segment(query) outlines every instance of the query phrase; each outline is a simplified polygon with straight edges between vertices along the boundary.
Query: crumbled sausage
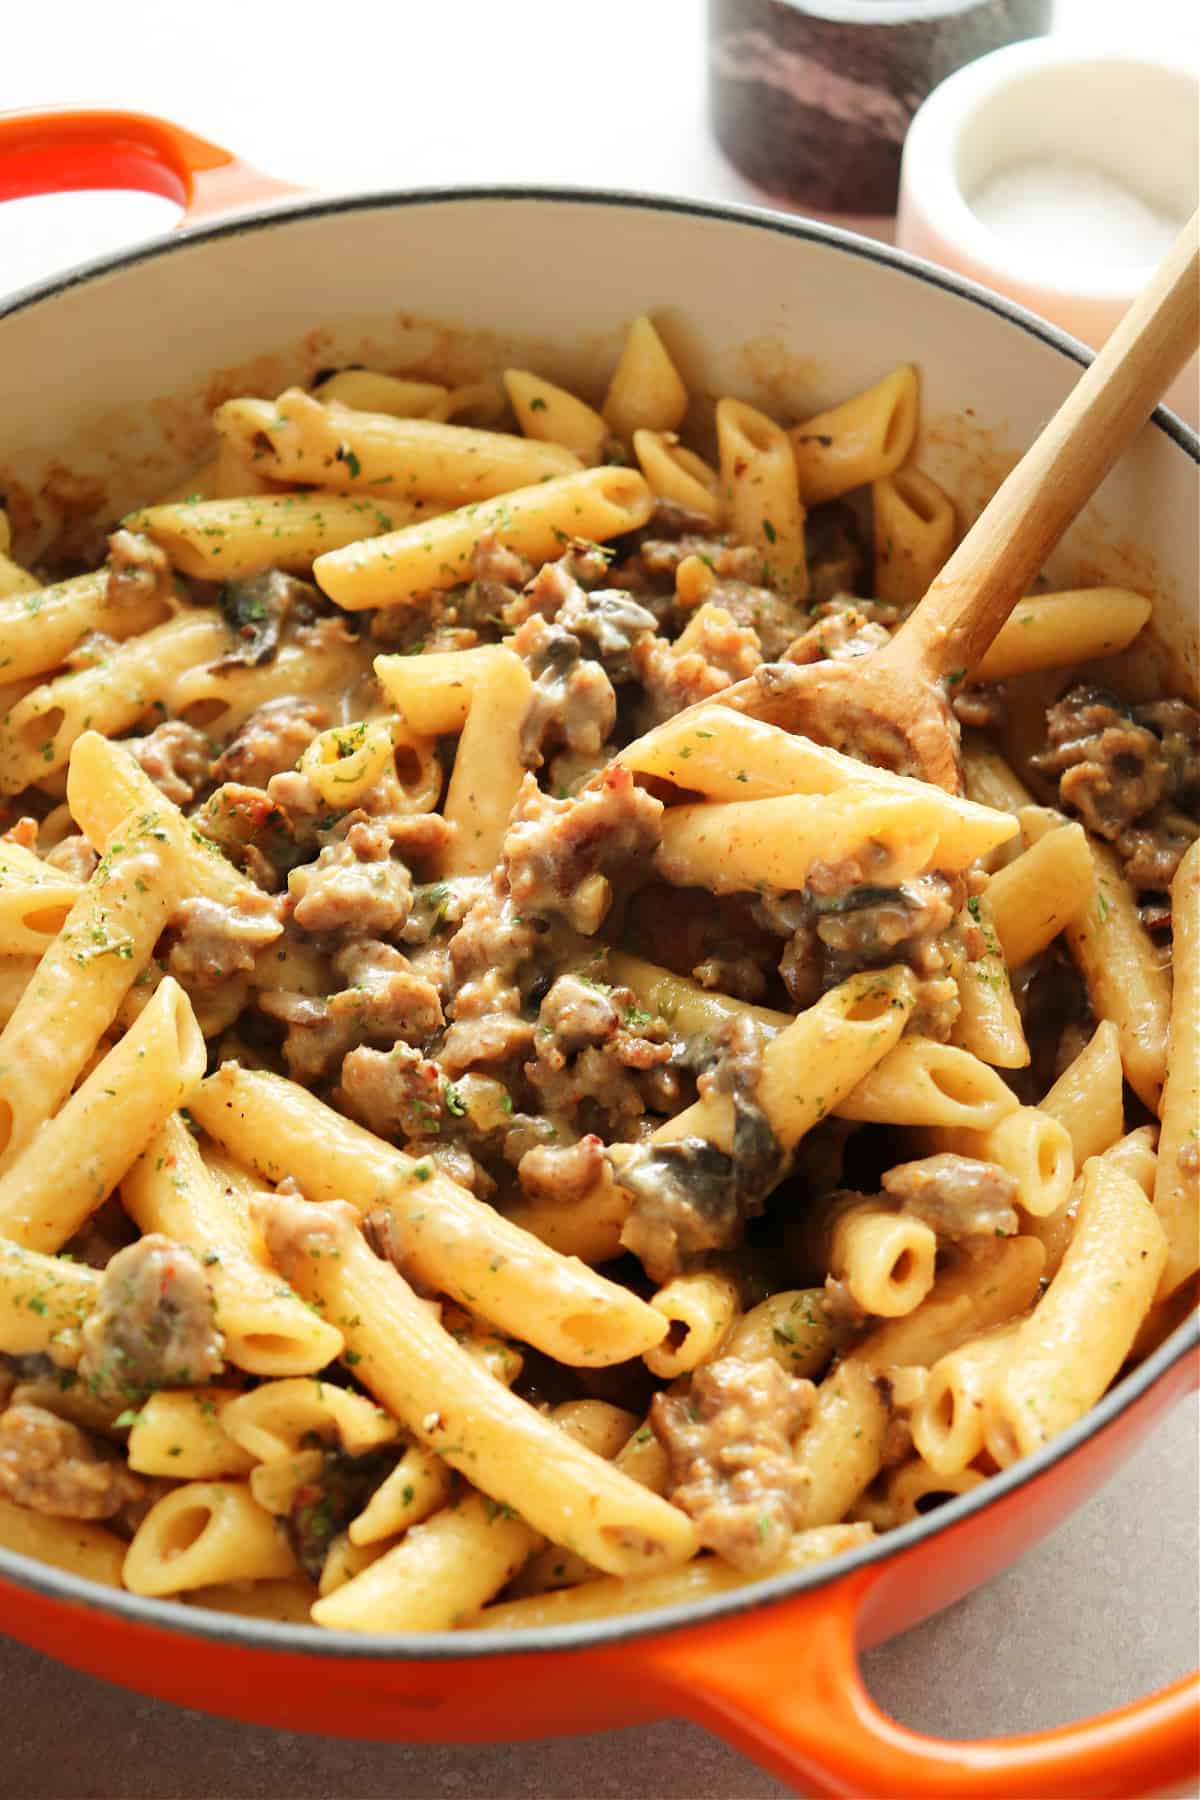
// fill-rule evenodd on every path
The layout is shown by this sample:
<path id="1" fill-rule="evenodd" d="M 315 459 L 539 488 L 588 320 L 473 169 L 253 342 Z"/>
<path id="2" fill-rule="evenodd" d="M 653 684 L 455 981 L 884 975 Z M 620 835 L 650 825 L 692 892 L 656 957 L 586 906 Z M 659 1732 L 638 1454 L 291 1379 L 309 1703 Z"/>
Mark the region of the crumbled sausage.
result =
<path id="1" fill-rule="evenodd" d="M 257 999 L 260 1010 L 288 1026 L 283 1051 L 290 1075 L 310 1085 L 326 1078 L 353 1048 L 371 1042 L 393 1044 L 426 1042 L 442 1027 L 443 1017 L 439 993 L 426 977 L 415 970 L 407 957 L 388 944 L 356 938 L 340 949 L 333 959 L 333 970 L 347 985 L 324 997 L 279 990 L 261 991 Z"/>
<path id="2" fill-rule="evenodd" d="M 309 932 L 325 932 L 347 929 L 378 937 L 403 928 L 412 905 L 412 880 L 405 865 L 391 857 L 392 839 L 385 825 L 360 821 L 351 824 L 345 837 L 323 848 L 315 863 L 294 868 L 289 877 L 288 890 L 296 923 Z"/>
<path id="3" fill-rule="evenodd" d="M 72 1423 L 36 1405 L 16 1404 L 0 1414 L 0 1495 L 20 1506 L 52 1516 L 82 1519 L 109 1519 L 143 1495 L 144 1485 L 117 1454 Z"/>
<path id="4" fill-rule="evenodd" d="M 263 705 L 252 712 L 212 767 L 212 779 L 218 783 L 229 781 L 264 790 L 272 776 L 293 768 L 304 751 L 320 732 L 329 726 L 331 717 L 328 707 L 315 701 L 301 698 L 282 698 Z"/>
<path id="5" fill-rule="evenodd" d="M 752 626 L 739 624 L 726 609 L 708 602 L 699 610 L 688 629 L 687 648 L 658 637 L 640 639 L 632 649 L 631 662 L 644 694 L 636 709 L 635 724 L 640 731 L 647 731 L 689 705 L 719 693 L 756 669 L 762 661 L 761 644 Z"/>
<path id="6" fill-rule="evenodd" d="M 78 1374 L 96 1394 L 115 1399 L 137 1399 L 158 1388 L 201 1384 L 214 1378 L 223 1370 L 223 1338 L 215 1323 L 212 1293 L 200 1261 L 188 1250 L 161 1234 L 149 1233 L 116 1254 L 106 1268 L 93 1310 L 82 1328 L 83 1349 Z"/>
<path id="7" fill-rule="evenodd" d="M 561 802 L 541 792 L 530 775 L 525 778 L 504 843 L 503 857 L 512 898 L 518 912 L 562 916 L 579 931 L 595 932 L 607 911 L 611 895 L 610 881 L 649 857 L 658 842 L 661 827 L 662 803 L 635 785 L 631 773 L 621 765 L 610 765 L 575 797 Z"/>
<path id="8" fill-rule="evenodd" d="M 44 857 L 47 864 L 58 869 L 81 883 L 89 880 L 97 865 L 99 858 L 83 834 L 72 834 L 60 840 Z"/>
<path id="9" fill-rule="evenodd" d="M 165 551 L 150 538 L 121 527 L 108 538 L 108 569 L 106 596 L 108 605 L 118 607 L 132 599 L 159 598 L 165 605 L 173 595 L 174 583 L 169 560 Z"/>
<path id="10" fill-rule="evenodd" d="M 1113 841 L 1140 816 L 1154 808 L 1166 793 L 1169 766 L 1160 740 L 1148 726 L 1137 724 L 1115 695 L 1101 688 L 1081 686 L 1072 689 L 1047 712 L 1047 748 L 1032 760 L 1039 772 L 1057 779 L 1061 804 L 1079 813 L 1087 826 L 1099 835 Z"/>
<path id="11" fill-rule="evenodd" d="M 233 906 L 200 895 L 180 901 L 172 918 L 172 931 L 177 934 L 167 957 L 168 970 L 191 994 L 216 987 L 240 973 L 252 972 L 258 952 L 278 939 L 282 931 L 277 904 L 268 894 L 248 893 Z"/>
<path id="12" fill-rule="evenodd" d="M 688 1395 L 656 1394 L 650 1411 L 651 1426 L 668 1453 L 671 1474 L 668 1497 L 694 1518 L 701 1543 L 747 1573 L 764 1572 L 780 1560 L 798 1523 L 810 1480 L 796 1463 L 792 1445 L 811 1418 L 816 1393 L 810 1382 L 791 1377 L 771 1358 L 750 1362 L 729 1355 L 696 1371 Z"/>
<path id="13" fill-rule="evenodd" d="M 210 779 L 211 752 L 208 738 L 183 720 L 169 719 L 158 725 L 145 737 L 127 740 L 127 747 L 134 755 L 144 771 L 168 800 L 181 807 L 189 805 Z"/>
<path id="14" fill-rule="evenodd" d="M 1200 832 L 1200 825 L 1180 812 L 1160 806 L 1142 822 L 1121 833 L 1116 845 L 1125 878 L 1137 891 L 1165 893 L 1169 890 L 1182 857 Z"/>
<path id="15" fill-rule="evenodd" d="M 930 1225 L 943 1240 L 963 1243 L 972 1239 L 1014 1235 L 1020 1227 L 1015 1207 L 1018 1184 L 1013 1176 L 996 1164 L 951 1153 L 940 1153 L 892 1168 L 882 1176 L 883 1189 L 906 1210 Z"/>

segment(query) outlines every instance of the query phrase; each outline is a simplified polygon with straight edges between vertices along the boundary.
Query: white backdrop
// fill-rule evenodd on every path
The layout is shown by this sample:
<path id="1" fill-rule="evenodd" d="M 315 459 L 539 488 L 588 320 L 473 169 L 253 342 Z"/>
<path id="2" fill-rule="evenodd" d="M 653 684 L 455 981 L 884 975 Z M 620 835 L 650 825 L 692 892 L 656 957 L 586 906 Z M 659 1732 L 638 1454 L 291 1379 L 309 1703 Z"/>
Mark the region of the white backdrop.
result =
<path id="1" fill-rule="evenodd" d="M 352 7 L 279 0 L 60 0 L 35 6 L 8 1 L 0 29 L 0 109 L 83 102 L 159 112 L 225 144 L 265 170 L 324 190 L 492 179 L 622 186 L 717 198 L 757 197 L 720 157 L 704 126 L 702 0 L 456 0 L 360 0 Z M 73 1675 L 0 1639 L 0 1685 L 8 1721 L 0 1790 L 24 1800 L 201 1800 L 411 1800 L 479 1793 L 496 1800 L 636 1795 L 637 1800 L 745 1800 L 784 1792 L 762 1772 L 692 1728 L 670 1724 L 604 1739 L 489 1749 L 406 1750 L 292 1738 L 183 1715 Z M 1111 1487 L 1005 1577 L 868 1660 L 875 1695 L 913 1726 L 960 1736 L 1037 1728 L 1120 1703 L 1185 1671 L 1197 1652 L 1196 1406 L 1181 1407 Z M 170 225 L 174 209 L 146 196 L 71 196 L 0 207 L 0 292 Z M 1140 49 L 1168 46 L 1200 62 L 1200 6 L 1193 0 L 1059 0 L 1058 23 L 1092 41 L 1128 42 L 1132 16 Z"/>

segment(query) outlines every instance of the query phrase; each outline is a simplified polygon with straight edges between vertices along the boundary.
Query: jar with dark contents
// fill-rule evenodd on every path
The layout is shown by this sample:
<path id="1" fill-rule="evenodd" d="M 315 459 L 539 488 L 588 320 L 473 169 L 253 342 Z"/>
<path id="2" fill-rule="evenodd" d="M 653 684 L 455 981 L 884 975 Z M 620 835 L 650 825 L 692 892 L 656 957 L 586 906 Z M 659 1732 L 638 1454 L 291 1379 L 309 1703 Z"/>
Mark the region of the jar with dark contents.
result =
<path id="1" fill-rule="evenodd" d="M 895 214 L 902 146 L 910 120 L 928 93 L 955 70 L 996 48 L 1048 31 L 1053 0 L 708 0 L 709 109 L 716 138 L 735 168 L 779 204 L 825 214 L 883 218 Z"/>

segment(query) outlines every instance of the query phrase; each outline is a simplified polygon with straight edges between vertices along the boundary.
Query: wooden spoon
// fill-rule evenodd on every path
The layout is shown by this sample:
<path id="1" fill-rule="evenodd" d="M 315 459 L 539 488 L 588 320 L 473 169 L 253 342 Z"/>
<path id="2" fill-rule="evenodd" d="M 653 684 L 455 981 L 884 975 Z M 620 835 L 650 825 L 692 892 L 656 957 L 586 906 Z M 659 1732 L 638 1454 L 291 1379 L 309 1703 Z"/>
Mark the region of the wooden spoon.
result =
<path id="1" fill-rule="evenodd" d="M 769 663 L 716 697 L 724 704 L 957 792 L 961 783 L 957 728 L 949 698 L 982 657 L 1058 541 L 1134 437 L 1200 341 L 1200 213 L 1192 217 L 1154 277 L 951 556 L 925 596 L 887 645 L 860 659 L 800 665 Z"/>

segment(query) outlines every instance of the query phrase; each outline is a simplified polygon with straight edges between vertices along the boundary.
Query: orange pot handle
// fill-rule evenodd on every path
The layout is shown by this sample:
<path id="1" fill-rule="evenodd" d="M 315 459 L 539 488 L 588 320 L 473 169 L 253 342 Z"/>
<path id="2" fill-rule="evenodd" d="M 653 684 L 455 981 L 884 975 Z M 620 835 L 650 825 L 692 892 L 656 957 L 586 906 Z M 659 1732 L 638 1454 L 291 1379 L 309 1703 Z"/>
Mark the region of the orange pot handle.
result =
<path id="1" fill-rule="evenodd" d="M 302 192 L 302 188 L 260 173 L 227 150 L 153 115 L 120 111 L 63 108 L 0 115 L 0 200 L 84 189 L 130 189 L 156 193 L 182 206 L 181 227 L 224 212 Z"/>
<path id="2" fill-rule="evenodd" d="M 878 1708 L 864 1686 L 856 1649 L 859 1614 L 878 1577 L 869 1569 L 839 1581 L 826 1595 L 781 1605 L 639 1646 L 639 1673 L 652 1679 L 675 1711 L 716 1732 L 808 1796 L 886 1796 L 888 1800 L 1049 1800 L 1055 1796 L 1136 1796 L 1158 1793 L 1194 1778 L 1200 1746 L 1200 1677 L 1187 1677 L 1142 1700 L 1083 1722 L 1023 1736 L 955 1742 L 925 1736 L 901 1725 Z"/>

